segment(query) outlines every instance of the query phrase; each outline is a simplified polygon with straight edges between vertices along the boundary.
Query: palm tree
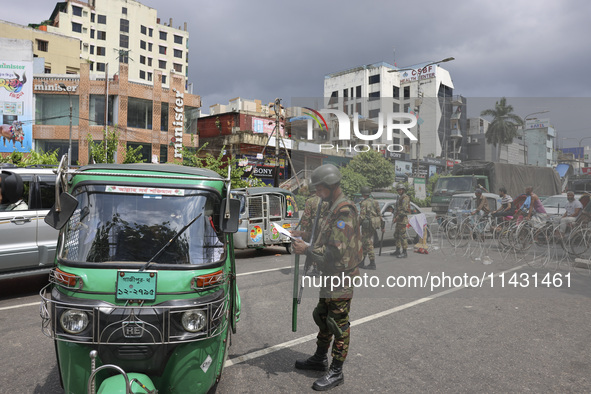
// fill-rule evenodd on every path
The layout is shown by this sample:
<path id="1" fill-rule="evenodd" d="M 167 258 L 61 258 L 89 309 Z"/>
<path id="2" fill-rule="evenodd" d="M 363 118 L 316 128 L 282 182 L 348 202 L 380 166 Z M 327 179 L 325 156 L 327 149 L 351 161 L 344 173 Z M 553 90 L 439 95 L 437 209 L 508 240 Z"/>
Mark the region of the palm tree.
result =
<path id="1" fill-rule="evenodd" d="M 504 96 L 500 100 L 495 103 L 495 108 L 483 110 L 480 115 L 483 117 L 488 116 L 493 117 L 493 121 L 491 122 L 485 134 L 487 143 L 494 145 L 497 151 L 497 161 L 499 160 L 500 152 L 496 145 L 507 145 L 512 143 L 517 134 L 518 127 L 523 125 L 523 121 L 520 117 L 513 113 L 513 109 L 512 105 L 508 105 Z"/>

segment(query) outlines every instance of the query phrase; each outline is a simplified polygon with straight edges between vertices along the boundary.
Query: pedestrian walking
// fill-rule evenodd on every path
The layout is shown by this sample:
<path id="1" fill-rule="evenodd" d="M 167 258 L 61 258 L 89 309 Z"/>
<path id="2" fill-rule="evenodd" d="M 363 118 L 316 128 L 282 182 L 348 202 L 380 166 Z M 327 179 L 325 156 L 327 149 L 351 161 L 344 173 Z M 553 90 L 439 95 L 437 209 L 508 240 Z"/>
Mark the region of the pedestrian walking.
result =
<path id="1" fill-rule="evenodd" d="M 363 259 L 360 268 L 364 268 L 374 270 L 376 269 L 375 258 L 374 245 L 373 245 L 375 234 L 378 229 L 384 231 L 381 221 L 380 208 L 378 202 L 371 197 L 371 190 L 368 186 L 361 187 L 361 192 L 363 199 L 360 203 L 360 218 L 362 239 L 363 251 Z M 364 265 L 366 256 L 369 256 L 369 265 Z"/>

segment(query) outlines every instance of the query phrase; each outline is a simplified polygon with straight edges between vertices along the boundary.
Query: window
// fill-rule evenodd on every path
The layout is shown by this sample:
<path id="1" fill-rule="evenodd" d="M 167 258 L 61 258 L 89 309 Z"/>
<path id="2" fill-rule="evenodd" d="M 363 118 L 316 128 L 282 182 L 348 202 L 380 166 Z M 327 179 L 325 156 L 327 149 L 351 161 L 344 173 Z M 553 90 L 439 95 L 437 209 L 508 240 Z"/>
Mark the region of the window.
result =
<path id="1" fill-rule="evenodd" d="M 169 107 L 168 103 L 162 101 L 161 106 L 161 131 L 168 131 Z"/>
<path id="2" fill-rule="evenodd" d="M 379 91 L 377 92 L 373 92 L 369 93 L 369 101 L 376 100 L 380 98 L 380 93 Z"/>
<path id="3" fill-rule="evenodd" d="M 369 76 L 369 84 L 373 84 L 381 82 L 380 81 L 380 74 L 375 75 Z"/>
<path id="4" fill-rule="evenodd" d="M 152 74 L 153 76 L 152 72 L 148 72 L 147 75 L 147 79 L 148 81 L 152 81 Z"/>
<path id="5" fill-rule="evenodd" d="M 146 42 L 141 40 L 140 43 L 140 48 L 145 50 L 146 48 Z"/>
<path id="6" fill-rule="evenodd" d="M 126 7 L 122 7 L 122 14 L 127 15 L 127 9 Z"/>
<path id="7" fill-rule="evenodd" d="M 166 54 L 167 50 L 167 47 L 165 46 L 159 46 L 159 54 L 167 55 Z"/>
<path id="8" fill-rule="evenodd" d="M 92 29 L 90 31 L 90 38 L 93 39 L 95 38 L 95 31 L 96 30 Z"/>
<path id="9" fill-rule="evenodd" d="M 129 57 L 125 55 L 121 54 L 120 53 L 119 62 L 122 63 L 128 64 L 129 62 Z M 127 52 L 129 51 L 124 51 L 125 54 L 129 53 Z"/>
<path id="10" fill-rule="evenodd" d="M 104 31 L 97 31 L 97 39 L 100 40 L 106 40 L 106 32 Z"/>
<path id="11" fill-rule="evenodd" d="M 166 75 L 162 75 L 162 84 L 166 84 Z"/>
<path id="12" fill-rule="evenodd" d="M 35 40 L 37 41 L 37 49 L 38 51 L 47 52 L 48 50 L 48 41 L 39 40 Z"/>
<path id="13" fill-rule="evenodd" d="M 161 144 L 160 147 L 160 163 L 166 163 L 168 159 L 168 146 L 164 144 Z"/>
<path id="14" fill-rule="evenodd" d="M 153 36 L 153 28 L 148 28 L 148 36 L 151 37 Z"/>
<path id="15" fill-rule="evenodd" d="M 408 104 L 404 104 L 403 111 L 405 113 L 409 113 L 410 105 L 411 104 L 406 103 Z"/>
<path id="16" fill-rule="evenodd" d="M 101 15 L 99 14 L 97 18 L 97 23 L 100 24 L 106 24 L 106 15 Z"/>
<path id="17" fill-rule="evenodd" d="M 94 71 L 94 62 L 90 62 L 90 66 L 89 67 L 90 71 Z"/>
<path id="18" fill-rule="evenodd" d="M 400 93 L 399 90 L 400 90 L 399 87 L 395 86 L 393 86 L 393 96 L 394 98 L 398 98 Z"/>
<path id="19" fill-rule="evenodd" d="M 81 33 L 82 31 L 82 25 L 78 23 L 72 22 L 72 31 L 75 32 Z"/>
<path id="20" fill-rule="evenodd" d="M 142 55 L 140 55 L 140 64 L 146 64 L 146 57 Z"/>
<path id="21" fill-rule="evenodd" d="M 90 45 L 90 54 L 94 54 L 94 50 L 95 46 L 94 45 Z"/>
<path id="22" fill-rule="evenodd" d="M 128 112 L 127 127 L 129 127 L 152 130 L 152 101 L 137 98 L 129 97 L 128 100 Z"/>
<path id="23" fill-rule="evenodd" d="M 374 109 L 369 111 L 368 117 L 371 119 L 377 118 L 379 116 L 380 112 L 380 110 L 378 109 Z"/>
<path id="24" fill-rule="evenodd" d="M 343 97 L 347 98 L 349 94 L 347 87 L 346 89 L 343 89 Z"/>
<path id="25" fill-rule="evenodd" d="M 147 35 L 145 34 L 147 34 L 147 30 L 146 26 L 141 25 L 140 28 L 140 30 L 141 34 Z"/>
<path id="26" fill-rule="evenodd" d="M 89 125 L 97 125 L 104 126 L 105 122 L 105 95 L 99 95 L 91 94 L 89 101 Z M 112 125 L 113 115 L 113 100 L 114 96 L 109 96 L 109 105 L 108 103 L 109 116 L 108 123 Z"/>
<path id="27" fill-rule="evenodd" d="M 173 63 L 173 67 L 176 72 L 181 73 L 182 73 L 182 66 L 181 64 Z"/>
<path id="28" fill-rule="evenodd" d="M 44 73 L 47 74 L 51 74 L 51 66 L 45 65 L 44 68 Z"/>
<path id="29" fill-rule="evenodd" d="M 72 108 L 72 124 L 76 126 L 78 125 L 79 103 L 79 96 L 74 94 L 69 97 L 68 95 L 44 94 L 36 94 L 35 106 L 36 116 L 36 124 L 53 125 L 67 126 L 70 120 L 69 113 L 70 98 L 71 96 Z"/>
<path id="30" fill-rule="evenodd" d="M 95 14 L 93 13 L 91 13 L 90 18 L 91 22 L 94 23 L 95 21 Z"/>
<path id="31" fill-rule="evenodd" d="M 120 19 L 120 31 L 128 33 L 129 31 L 129 21 L 126 19 Z"/>
<path id="32" fill-rule="evenodd" d="M 398 112 L 400 111 L 400 105 L 397 103 L 393 103 L 393 112 L 397 113 Z"/>
<path id="33" fill-rule="evenodd" d="M 142 79 L 146 79 L 145 71 L 141 70 L 139 72 L 139 78 Z"/>
<path id="34" fill-rule="evenodd" d="M 153 59 L 149 57 L 147 59 L 148 63 L 149 64 L 147 65 L 151 67 L 152 65 L 152 61 Z"/>
<path id="35" fill-rule="evenodd" d="M 178 35 L 174 35 L 174 43 L 177 44 L 182 44 L 183 42 L 183 37 Z"/>
<path id="36" fill-rule="evenodd" d="M 333 91 L 329 100 L 328 104 L 334 104 L 338 102 L 338 91 Z"/>
<path id="37" fill-rule="evenodd" d="M 356 87 L 356 97 L 361 97 L 362 95 L 362 89 L 361 85 L 360 85 Z"/>
<path id="38" fill-rule="evenodd" d="M 410 98 L 410 86 L 406 86 L 405 88 L 404 86 L 404 98 Z"/>
<path id="39" fill-rule="evenodd" d="M 124 34 L 120 34 L 120 44 L 119 44 L 121 48 L 129 48 L 129 38 L 128 36 Z"/>
<path id="40" fill-rule="evenodd" d="M 182 60 L 182 50 L 174 49 L 174 57 L 177 58 L 181 58 Z"/>
<path id="41" fill-rule="evenodd" d="M 104 47 L 99 47 L 97 46 L 96 50 L 96 54 L 99 56 L 105 56 L 106 52 L 106 48 Z"/>
<path id="42" fill-rule="evenodd" d="M 159 60 L 159 68 L 162 69 L 166 69 L 166 64 L 167 62 L 163 60 Z"/>
<path id="43" fill-rule="evenodd" d="M 167 32 L 161 31 L 160 30 L 159 35 L 160 39 L 163 40 L 167 40 Z"/>
<path id="44" fill-rule="evenodd" d="M 75 16 L 82 16 L 82 8 L 77 6 L 72 5 L 72 14 Z"/>
<path id="45" fill-rule="evenodd" d="M 96 66 L 97 71 L 100 71 L 104 72 L 105 70 L 105 63 L 96 63 L 97 67 Z"/>
<path id="46" fill-rule="evenodd" d="M 151 53 L 152 49 L 153 44 L 152 43 L 148 43 L 148 51 L 150 51 Z"/>

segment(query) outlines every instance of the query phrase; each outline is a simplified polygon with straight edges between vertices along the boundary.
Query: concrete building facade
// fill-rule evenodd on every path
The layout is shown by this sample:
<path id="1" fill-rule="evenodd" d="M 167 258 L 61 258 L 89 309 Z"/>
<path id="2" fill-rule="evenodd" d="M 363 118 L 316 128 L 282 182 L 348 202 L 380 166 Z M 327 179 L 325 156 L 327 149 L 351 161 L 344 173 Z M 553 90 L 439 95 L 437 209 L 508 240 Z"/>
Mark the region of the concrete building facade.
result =
<path id="1" fill-rule="evenodd" d="M 174 28 L 172 19 L 167 23 L 161 23 L 156 10 L 133 0 L 90 0 L 86 2 L 74 0 L 57 3 L 49 19 L 49 23 L 39 26 L 47 31 L 75 38 L 81 43 L 78 52 L 81 59 L 89 63 L 91 72 L 108 72 L 110 78 L 118 72 L 120 62 L 128 65 L 128 77 L 130 82 L 150 83 L 155 80 L 154 69 L 160 70 L 162 78 L 162 85 L 167 88 L 172 85 L 168 75 L 172 72 L 187 78 L 189 53 L 188 45 L 189 35 L 185 23 L 183 28 Z"/>

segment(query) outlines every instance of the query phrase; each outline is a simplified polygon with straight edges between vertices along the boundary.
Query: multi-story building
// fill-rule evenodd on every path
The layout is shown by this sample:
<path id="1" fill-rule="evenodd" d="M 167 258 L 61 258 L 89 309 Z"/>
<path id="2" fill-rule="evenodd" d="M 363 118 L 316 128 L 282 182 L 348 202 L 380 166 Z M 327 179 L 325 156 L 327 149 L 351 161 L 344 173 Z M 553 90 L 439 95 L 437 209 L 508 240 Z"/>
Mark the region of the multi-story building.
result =
<path id="1" fill-rule="evenodd" d="M 47 23 L 43 25 L 35 25 L 49 32 L 56 33 L 78 39 L 80 43 L 79 58 L 89 63 L 91 72 L 109 72 L 109 77 L 118 72 L 120 62 L 128 64 L 129 82 L 150 83 L 154 81 L 154 69 L 160 70 L 162 77 L 162 84 L 166 87 L 170 86 L 169 72 L 173 72 L 187 78 L 188 74 L 189 35 L 186 23 L 183 28 L 174 28 L 171 18 L 168 23 L 161 24 L 156 10 L 133 0 L 90 0 L 86 2 L 73 0 L 57 3 Z"/>
<path id="2" fill-rule="evenodd" d="M 34 81 L 35 122 L 32 132 L 36 146 L 47 152 L 58 148 L 62 154 L 66 152 L 71 138 L 72 144 L 72 163 L 86 164 L 91 160 L 88 142 L 89 134 L 94 141 L 104 140 L 105 124 L 119 133 L 118 162 L 122 162 L 126 148 L 142 146 L 142 156 L 149 162 L 173 162 L 182 160 L 182 147 L 194 147 L 198 146 L 197 125 L 198 109 L 201 105 L 200 97 L 185 92 L 184 77 L 172 72 L 168 75 L 170 88 L 163 87 L 161 81 L 163 76 L 160 70 L 154 70 L 154 84 L 141 84 L 127 80 L 128 64 L 121 64 L 119 74 L 107 81 L 102 74 L 90 73 L 90 65 L 82 62 L 79 75 L 36 75 Z M 72 117 L 69 111 L 72 105 Z"/>
<path id="3" fill-rule="evenodd" d="M 429 156 L 442 156 L 444 141 L 450 136 L 450 119 L 452 115 L 452 99 L 453 85 L 449 72 L 438 65 L 427 62 L 406 68 L 400 69 L 384 62 L 366 65 L 326 75 L 324 83 L 325 108 L 332 108 L 340 110 L 351 116 L 356 113 L 378 124 L 380 112 L 400 112 L 418 114 L 418 125 L 411 130 L 418 139 L 419 144 L 411 144 L 411 140 L 399 132 L 393 135 L 393 141 L 385 141 L 385 132 L 380 143 L 391 143 L 403 145 L 406 152 L 410 152 L 413 159 Z M 334 140 L 337 135 L 331 135 L 329 139 Z"/>
<path id="4" fill-rule="evenodd" d="M 554 153 L 556 132 L 550 124 L 550 119 L 532 119 L 526 121 L 523 132 L 524 142 L 527 147 L 526 158 L 526 164 L 538 166 L 545 166 L 552 167 L 555 163 Z"/>
<path id="5" fill-rule="evenodd" d="M 40 65 L 35 64 L 34 69 L 36 73 L 75 74 L 79 73 L 80 63 L 80 40 L 66 35 L 47 32 L 44 27 L 36 29 L 4 21 L 0 21 L 0 38 L 27 40 L 33 42 L 33 50 L 34 64 L 39 60 Z M 3 55 L 3 59 L 7 58 Z"/>

